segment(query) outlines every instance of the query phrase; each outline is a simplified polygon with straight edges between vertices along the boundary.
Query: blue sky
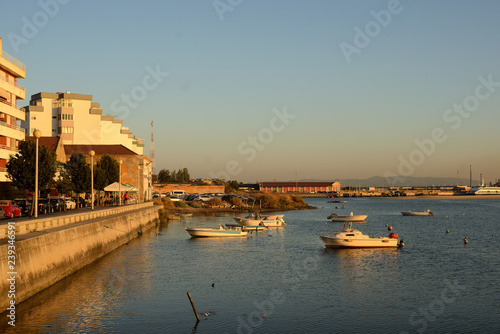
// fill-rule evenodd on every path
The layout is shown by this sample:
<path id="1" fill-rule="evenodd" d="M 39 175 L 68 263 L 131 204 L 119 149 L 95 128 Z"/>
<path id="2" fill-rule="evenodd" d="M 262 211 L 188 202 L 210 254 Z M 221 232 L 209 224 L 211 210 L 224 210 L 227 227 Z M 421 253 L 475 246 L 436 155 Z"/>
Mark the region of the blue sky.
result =
<path id="1" fill-rule="evenodd" d="M 38 92 L 70 91 L 94 96 L 107 114 L 120 116 L 137 137 L 145 139 L 145 153 L 149 154 L 150 124 L 154 119 L 156 169 L 187 167 L 193 177 L 223 176 L 242 181 L 294 180 L 297 172 L 298 178 L 337 179 L 395 175 L 455 177 L 458 170 L 466 178 L 471 164 L 478 179 L 481 171 L 488 182 L 500 178 L 499 131 L 500 82 L 499 1 L 374 1 L 222 0 L 134 1 L 28 0 L 4 4 L 0 30 L 4 49 L 27 65 L 27 78 L 23 82 L 29 96 Z M 151 90 L 144 90 L 144 79 L 151 71 L 159 71 L 163 74 Z M 127 113 L 120 112 L 123 94 L 131 96 L 137 96 Z M 33 24 L 38 31 L 26 34 L 26 22 Z M 346 47 L 357 51 L 346 55 Z"/>

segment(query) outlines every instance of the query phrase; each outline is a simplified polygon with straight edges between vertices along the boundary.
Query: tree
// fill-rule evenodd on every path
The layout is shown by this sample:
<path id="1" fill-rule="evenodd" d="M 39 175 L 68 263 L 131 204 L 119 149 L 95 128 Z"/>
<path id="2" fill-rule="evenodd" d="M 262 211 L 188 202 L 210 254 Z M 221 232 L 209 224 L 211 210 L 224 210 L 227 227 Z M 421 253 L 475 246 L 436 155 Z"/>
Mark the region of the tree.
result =
<path id="1" fill-rule="evenodd" d="M 91 186 L 91 178 L 90 180 L 91 173 L 90 166 L 86 163 L 86 159 L 84 153 L 76 152 L 71 155 L 70 159 L 67 164 L 67 168 L 73 187 L 73 191 L 77 193 L 77 194 L 90 191 Z M 79 206 L 79 196 L 77 196 L 77 209 Z"/>
<path id="2" fill-rule="evenodd" d="M 167 169 L 162 169 L 158 174 L 158 182 L 161 183 L 167 183 L 172 181 L 172 177 L 169 170 Z"/>
<path id="3" fill-rule="evenodd" d="M 12 181 L 12 185 L 18 189 L 22 190 L 25 189 L 33 193 L 33 198 L 34 196 L 35 186 L 36 142 L 28 141 L 21 141 L 19 144 L 19 152 L 14 155 L 7 163 L 7 177 Z M 44 146 L 39 146 L 38 177 L 38 189 L 42 190 L 50 188 L 54 183 L 54 178 L 58 166 L 55 152 L 50 151 Z"/>
<path id="4" fill-rule="evenodd" d="M 94 167 L 94 189 L 99 191 L 98 200 L 100 204 L 100 192 L 104 190 L 105 187 L 115 182 L 119 182 L 119 165 L 118 161 L 107 154 L 104 154 L 100 159 Z"/>

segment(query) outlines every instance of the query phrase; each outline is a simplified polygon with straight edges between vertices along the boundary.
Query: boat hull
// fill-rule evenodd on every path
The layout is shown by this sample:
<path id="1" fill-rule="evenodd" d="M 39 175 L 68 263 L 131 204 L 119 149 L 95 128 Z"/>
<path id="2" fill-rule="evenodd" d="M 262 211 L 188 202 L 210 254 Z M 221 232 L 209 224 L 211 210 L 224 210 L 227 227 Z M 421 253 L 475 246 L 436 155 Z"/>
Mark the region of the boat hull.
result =
<path id="1" fill-rule="evenodd" d="M 225 229 L 201 228 L 200 228 L 186 228 L 186 231 L 193 237 L 241 237 L 245 236 L 249 233 L 241 230 Z"/>
<path id="2" fill-rule="evenodd" d="M 430 212 L 415 212 L 409 211 L 407 212 L 400 212 L 405 216 L 427 216 L 434 215 Z"/>
<path id="3" fill-rule="evenodd" d="M 363 239 L 350 239 L 340 238 L 325 236 L 320 236 L 326 248 L 335 248 L 339 249 L 344 248 L 394 248 L 398 247 L 398 243 L 399 239 L 395 239 L 386 237 L 373 238 Z"/>
<path id="4" fill-rule="evenodd" d="M 334 222 L 363 222 L 367 217 L 367 215 L 354 215 L 352 216 L 332 216 L 330 219 Z"/>
<path id="5" fill-rule="evenodd" d="M 264 217 L 261 219 L 253 219 L 241 217 L 233 217 L 234 220 L 239 224 L 245 226 L 255 226 L 276 227 L 280 227 L 286 224 L 283 219 L 279 216 L 268 216 L 268 217 Z M 269 219 L 269 217 L 272 217 L 275 219 Z"/>

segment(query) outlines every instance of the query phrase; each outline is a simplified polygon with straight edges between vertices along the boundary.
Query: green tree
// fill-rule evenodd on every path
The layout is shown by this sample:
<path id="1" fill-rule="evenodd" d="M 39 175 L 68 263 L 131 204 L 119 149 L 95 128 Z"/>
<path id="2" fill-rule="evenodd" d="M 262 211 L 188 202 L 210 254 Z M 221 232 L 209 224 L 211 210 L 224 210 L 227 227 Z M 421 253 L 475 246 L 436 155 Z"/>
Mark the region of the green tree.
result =
<path id="1" fill-rule="evenodd" d="M 23 141 L 19 143 L 19 152 L 14 155 L 7 163 L 7 177 L 12 181 L 12 185 L 18 189 L 22 190 L 25 189 L 33 193 L 34 198 L 35 185 L 36 143 L 31 141 Z M 50 151 L 44 146 L 39 146 L 38 181 L 38 189 L 41 190 L 49 189 L 54 183 L 54 178 L 58 166 L 55 152 Z"/>
<path id="2" fill-rule="evenodd" d="M 167 183 L 172 181 L 172 177 L 169 170 L 167 169 L 162 169 L 158 174 L 158 182 L 161 183 Z"/>
<path id="3" fill-rule="evenodd" d="M 98 191 L 98 202 L 100 205 L 100 196 L 105 187 L 115 182 L 119 182 L 119 162 L 108 154 L 104 154 L 100 159 L 94 167 L 94 189 Z"/>
<path id="4" fill-rule="evenodd" d="M 90 180 L 91 173 L 90 166 L 86 163 L 86 159 L 84 154 L 80 152 L 76 152 L 71 155 L 70 159 L 67 164 L 68 173 L 70 177 L 73 187 L 73 191 L 78 194 L 90 191 L 91 185 L 91 178 Z M 77 196 L 77 209 L 79 206 L 79 196 Z"/>

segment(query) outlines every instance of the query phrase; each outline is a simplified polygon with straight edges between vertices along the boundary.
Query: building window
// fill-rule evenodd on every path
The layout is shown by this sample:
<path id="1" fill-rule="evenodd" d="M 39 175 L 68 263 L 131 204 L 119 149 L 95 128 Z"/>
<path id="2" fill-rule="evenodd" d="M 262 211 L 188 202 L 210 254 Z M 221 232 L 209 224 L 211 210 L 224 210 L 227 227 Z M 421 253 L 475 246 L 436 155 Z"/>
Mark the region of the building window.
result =
<path id="1" fill-rule="evenodd" d="M 73 114 L 59 114 L 58 117 L 59 120 L 71 120 L 72 122 L 73 118 Z"/>
<path id="2" fill-rule="evenodd" d="M 74 128 L 70 127 L 59 127 L 59 133 L 62 134 L 70 134 L 74 133 Z"/>

